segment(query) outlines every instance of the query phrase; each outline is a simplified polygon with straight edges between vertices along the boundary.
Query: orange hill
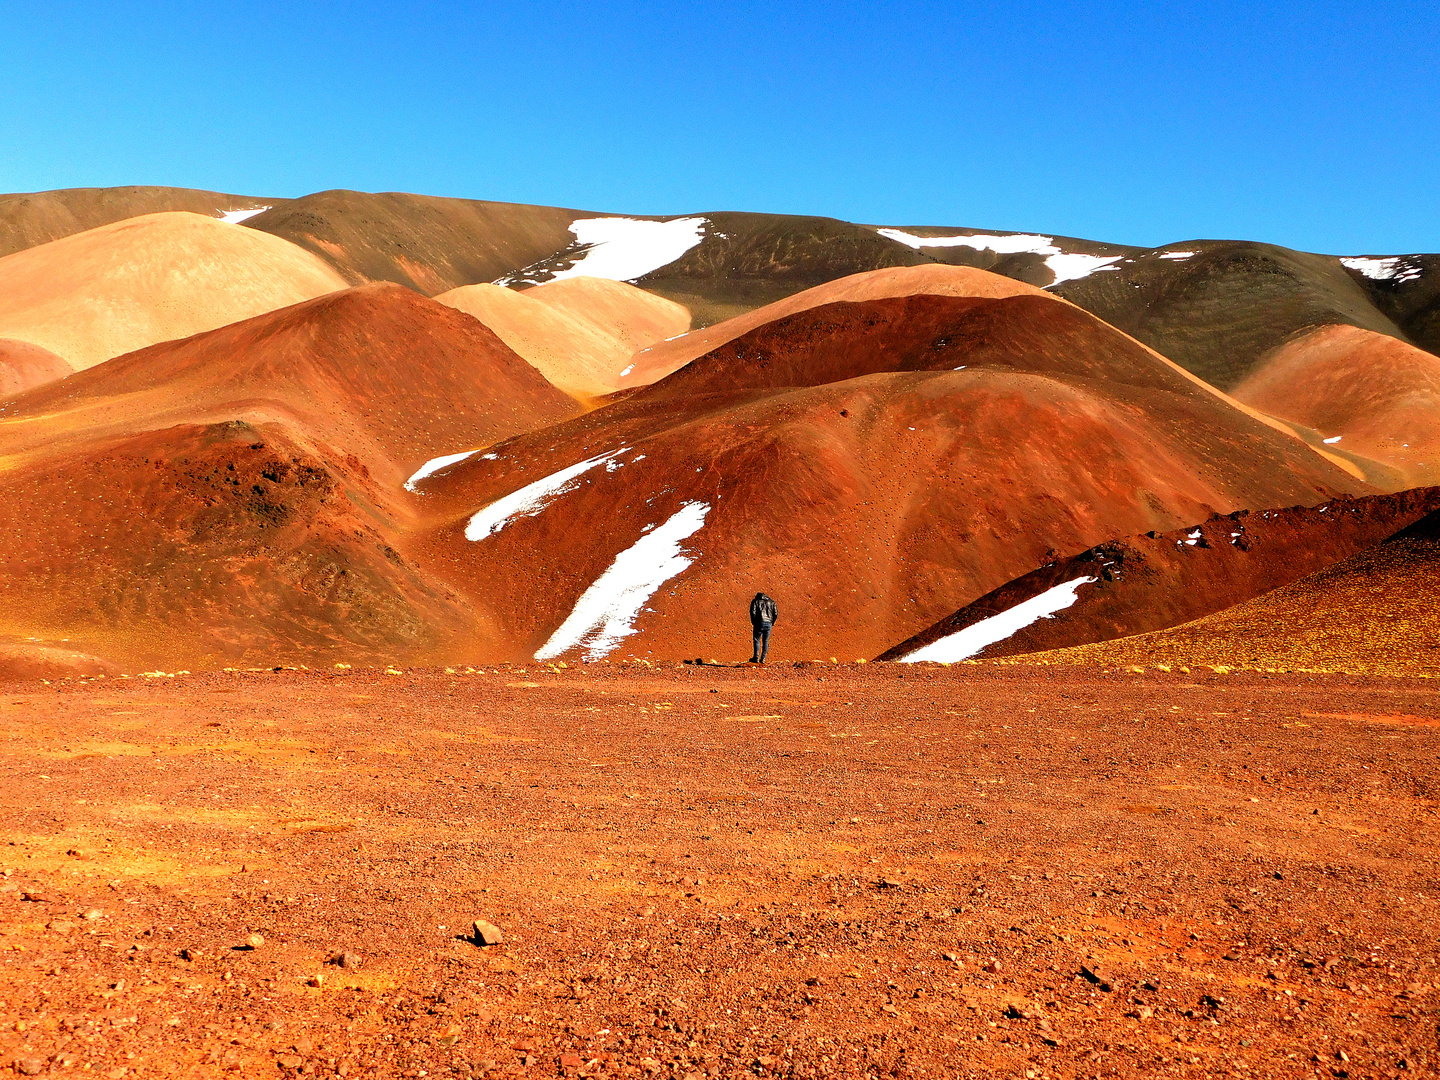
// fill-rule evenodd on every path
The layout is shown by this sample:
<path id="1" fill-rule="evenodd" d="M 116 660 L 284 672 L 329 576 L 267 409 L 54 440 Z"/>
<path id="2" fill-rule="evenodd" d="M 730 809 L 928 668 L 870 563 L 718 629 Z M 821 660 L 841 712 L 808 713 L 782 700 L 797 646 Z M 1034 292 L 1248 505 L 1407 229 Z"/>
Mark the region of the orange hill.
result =
<path id="1" fill-rule="evenodd" d="M 73 370 L 63 358 L 38 345 L 11 339 L 0 339 L 0 397 L 7 397 L 72 374 Z"/>
<path id="2" fill-rule="evenodd" d="M 566 279 L 521 292 L 490 284 L 469 285 L 440 294 L 436 300 L 472 315 L 494 331 L 503 341 L 537 368 L 553 384 L 581 398 L 597 397 L 616 391 L 632 354 L 640 348 L 684 332 L 690 325 L 689 313 L 681 306 L 628 284 L 600 279 L 582 277 Z"/>
<path id="3" fill-rule="evenodd" d="M 653 383 L 702 355 L 761 326 L 800 311 L 838 301 L 858 301 L 919 294 L 995 298 L 1019 295 L 1050 296 L 1044 290 L 982 270 L 961 266 L 930 264 L 880 269 L 847 276 L 800 292 L 765 306 L 690 333 L 678 339 L 639 350 L 634 358 L 634 370 L 620 383 L 625 388 Z"/>
<path id="4" fill-rule="evenodd" d="M 78 370 L 160 341 L 186 337 L 340 289 L 347 283 L 319 258 L 279 238 L 197 214 L 179 211 L 146 215 L 83 232 L 0 258 L 0 338 L 15 338 L 48 348 Z"/>
<path id="5" fill-rule="evenodd" d="M 438 473 L 420 486 L 433 528 L 426 558 L 486 615 L 467 655 L 478 657 L 613 655 L 738 657 L 748 646 L 745 604 L 758 588 L 773 594 L 783 610 L 779 657 L 872 656 L 1061 550 L 1076 550 L 1119 533 L 1164 529 L 1241 507 L 1317 502 L 1338 492 L 1369 490 L 1298 441 L 1256 420 L 1132 340 L 1072 306 L 1031 294 L 998 299 L 922 296 L 833 304 L 764 325 L 673 376 L 555 429 L 516 439 Z"/>
<path id="6" fill-rule="evenodd" d="M 1339 437 L 1333 449 L 1349 451 L 1383 463 L 1398 471 L 1405 487 L 1440 482 L 1440 357 L 1388 336 L 1352 326 L 1334 325 L 1306 331 L 1261 358 L 1254 371 L 1231 392 L 1237 399 L 1280 418 L 1309 427 L 1328 439 Z"/>

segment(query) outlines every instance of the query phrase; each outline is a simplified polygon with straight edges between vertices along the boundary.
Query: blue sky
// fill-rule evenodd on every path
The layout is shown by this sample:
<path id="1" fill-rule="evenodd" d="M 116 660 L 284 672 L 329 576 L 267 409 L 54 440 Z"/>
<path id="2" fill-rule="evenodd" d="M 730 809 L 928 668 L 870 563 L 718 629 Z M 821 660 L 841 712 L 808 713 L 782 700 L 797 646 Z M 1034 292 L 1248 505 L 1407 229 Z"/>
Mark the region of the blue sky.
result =
<path id="1" fill-rule="evenodd" d="M 1440 77 L 1440 11 L 1433 3 L 1187 4 L 1092 3 L 688 4 L 346 4 L 303 1 L 284 4 L 8 3 L 0 33 L 0 191 L 153 183 L 287 197 L 332 187 L 407 191 L 653 214 L 732 209 L 819 214 L 882 224 L 948 224 L 1054 233 L 1149 245 L 1206 237 L 1250 238 L 1332 253 L 1440 251 Z"/>

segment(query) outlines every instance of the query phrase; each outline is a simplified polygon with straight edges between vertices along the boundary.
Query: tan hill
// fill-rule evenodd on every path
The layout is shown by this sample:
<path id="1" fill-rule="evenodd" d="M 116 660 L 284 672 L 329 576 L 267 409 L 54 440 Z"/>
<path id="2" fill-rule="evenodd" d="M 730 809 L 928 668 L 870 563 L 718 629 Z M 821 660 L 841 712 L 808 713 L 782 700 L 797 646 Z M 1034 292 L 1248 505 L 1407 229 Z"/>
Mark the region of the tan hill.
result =
<path id="1" fill-rule="evenodd" d="M 1106 641 L 1172 627 L 1229 608 L 1322 569 L 1375 544 L 1440 507 L 1440 488 L 1431 487 L 1358 499 L 1334 499 L 1318 506 L 1239 511 L 1165 533 L 1152 532 L 1098 545 L 1069 558 L 1057 558 L 995 590 L 881 655 L 878 659 L 945 662 L 1012 656 Z"/>
<path id="2" fill-rule="evenodd" d="M 183 338 L 346 287 L 343 279 L 313 255 L 275 237 L 192 213 L 169 212 L 128 219 L 0 258 L 0 337 L 20 339 L 51 350 L 79 370 L 157 342 Z"/>
<path id="3" fill-rule="evenodd" d="M 1434 600 L 1436 585 L 1440 580 L 1440 514 L 1433 513 L 1388 540 L 1286 586 L 1213 615 L 1163 631 L 1026 657 L 1036 662 L 1062 664 L 1208 666 L 1287 671 L 1323 671 L 1373 675 L 1440 677 L 1440 620 Z"/>
<path id="4" fill-rule="evenodd" d="M 1394 467 L 1408 486 L 1440 481 L 1440 357 L 1388 336 L 1350 326 L 1333 325 L 1301 333 L 1262 358 L 1252 373 L 1231 392 L 1237 399 L 1270 414 L 1313 429 L 1335 449 L 1353 452 Z"/>
<path id="5" fill-rule="evenodd" d="M 994 298 L 1018 295 L 1049 295 L 1042 289 L 979 269 L 930 263 L 922 265 L 895 267 L 854 274 L 803 291 L 716 324 L 697 329 L 680 338 L 642 349 L 634 356 L 634 366 L 621 383 L 625 387 L 651 384 L 695 359 L 763 325 L 811 308 L 840 301 L 857 301 L 913 295 L 969 296 Z"/>
<path id="6" fill-rule="evenodd" d="M 1267 426 L 1137 343 L 1071 305 L 1022 289 L 1003 299 L 917 295 L 823 305 L 761 326 L 662 380 L 564 425 L 515 439 L 441 470 L 420 485 L 433 527 L 425 558 L 484 614 L 468 655 L 517 659 L 611 655 L 738 658 L 748 654 L 747 599 L 760 588 L 775 596 L 782 610 L 777 657 L 872 656 L 1044 560 L 1049 549 L 1077 550 L 1119 533 L 1164 529 L 1240 507 L 1319 502 L 1340 492 L 1371 490 L 1296 439 Z"/>
<path id="7" fill-rule="evenodd" d="M 145 186 L 65 189 L 30 193 L 0 194 L 0 257 L 129 218 L 169 211 L 184 211 L 217 218 L 224 212 L 278 206 L 287 200 L 239 195 L 184 188 Z"/>
<path id="8" fill-rule="evenodd" d="M 508 345 L 536 367 L 551 383 L 579 397 L 594 398 L 618 390 L 622 371 L 630 365 L 630 357 L 638 349 L 685 332 L 690 324 L 689 312 L 677 304 L 624 283 L 580 276 L 521 291 L 488 284 L 467 286 L 440 294 L 434 299 L 472 315 L 494 331 Z"/>
<path id="9" fill-rule="evenodd" d="M 0 339 L 0 398 L 4 398 L 65 377 L 73 373 L 73 368 L 61 357 L 40 346 L 28 342 L 9 339 Z"/>

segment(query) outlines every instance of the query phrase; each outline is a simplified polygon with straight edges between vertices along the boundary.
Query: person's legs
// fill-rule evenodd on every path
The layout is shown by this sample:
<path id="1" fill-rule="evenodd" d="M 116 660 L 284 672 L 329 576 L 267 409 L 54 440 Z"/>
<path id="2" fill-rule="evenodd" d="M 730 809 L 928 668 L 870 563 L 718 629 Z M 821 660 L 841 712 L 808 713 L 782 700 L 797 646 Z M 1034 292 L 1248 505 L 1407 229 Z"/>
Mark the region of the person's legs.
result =
<path id="1" fill-rule="evenodd" d="M 753 625 L 753 645 L 752 656 L 749 662 L 756 663 L 760 662 L 762 642 L 762 629 L 760 625 Z"/>
<path id="2" fill-rule="evenodd" d="M 760 663 L 764 663 L 765 659 L 768 654 L 768 643 L 772 627 L 770 624 L 762 624 L 758 632 L 759 647 L 757 651 Z"/>

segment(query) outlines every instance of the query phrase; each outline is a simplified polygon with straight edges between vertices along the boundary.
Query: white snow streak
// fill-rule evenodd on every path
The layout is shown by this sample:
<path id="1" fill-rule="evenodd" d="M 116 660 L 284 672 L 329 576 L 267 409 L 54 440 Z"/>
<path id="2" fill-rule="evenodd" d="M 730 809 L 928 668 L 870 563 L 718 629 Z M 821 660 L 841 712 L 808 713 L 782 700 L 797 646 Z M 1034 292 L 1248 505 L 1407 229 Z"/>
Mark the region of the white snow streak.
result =
<path id="1" fill-rule="evenodd" d="M 576 479 L 586 472 L 624 453 L 628 448 L 622 448 L 587 459 L 549 475 L 495 501 L 474 514 L 466 526 L 465 535 L 468 540 L 478 541 L 499 532 L 515 518 L 537 516 L 557 498 L 574 487 Z"/>
<path id="2" fill-rule="evenodd" d="M 270 205 L 245 209 L 221 210 L 217 211 L 220 221 L 227 223 L 237 224 L 249 218 L 269 210 Z"/>
<path id="3" fill-rule="evenodd" d="M 629 282 L 674 261 L 703 240 L 707 220 L 701 217 L 683 218 L 666 221 L 648 221 L 619 217 L 576 220 L 569 226 L 579 244 L 589 246 L 587 250 L 572 267 L 554 274 L 551 280 L 580 276 L 589 276 Z"/>
<path id="4" fill-rule="evenodd" d="M 894 228 L 881 228 L 876 231 L 881 235 L 916 249 L 960 246 L 1006 254 L 1029 253 L 1046 256 L 1045 263 L 1055 276 L 1055 280 L 1045 287 L 1052 288 L 1062 282 L 1086 277 L 1097 270 L 1119 261 L 1123 257 L 1063 252 L 1055 243 L 1054 238 L 1036 234 L 972 234 L 936 237 L 920 237 Z"/>
<path id="5" fill-rule="evenodd" d="M 1346 267 L 1357 271 L 1367 278 L 1379 281 L 1391 280 L 1402 283 L 1417 279 L 1423 275 L 1423 268 L 1415 264 L 1405 257 L 1396 256 L 1392 257 L 1344 257 L 1339 260 Z"/>
<path id="6" fill-rule="evenodd" d="M 702 527 L 711 506 L 694 500 L 683 505 L 674 515 L 616 556 L 609 568 L 582 594 L 571 613 L 535 655 L 536 660 L 552 659 L 579 645 L 586 647 L 586 659 L 597 660 L 612 651 L 624 637 L 637 633 L 632 624 L 655 591 L 667 581 L 688 569 L 695 559 L 680 546 Z"/>
<path id="7" fill-rule="evenodd" d="M 1079 585 L 1096 581 L 1096 577 L 1084 576 L 1055 586 L 1006 610 L 920 648 L 901 658 L 901 662 L 931 662 L 952 663 L 964 660 L 980 652 L 991 644 L 1004 640 L 1041 618 L 1047 618 L 1075 603 Z"/>
<path id="8" fill-rule="evenodd" d="M 1168 251 L 1160 253 L 1159 258 L 1169 260 L 1184 261 L 1194 256 L 1197 253 L 1193 251 Z"/>
<path id="9" fill-rule="evenodd" d="M 471 450 L 464 452 L 438 457 L 428 461 L 419 468 L 404 484 L 405 489 L 415 493 L 418 489 L 416 485 L 433 474 L 451 465 L 466 459 L 479 451 Z"/>
<path id="10" fill-rule="evenodd" d="M 1342 440 L 1343 436 L 1334 436 L 1322 440 L 1325 445 L 1337 443 Z"/>

